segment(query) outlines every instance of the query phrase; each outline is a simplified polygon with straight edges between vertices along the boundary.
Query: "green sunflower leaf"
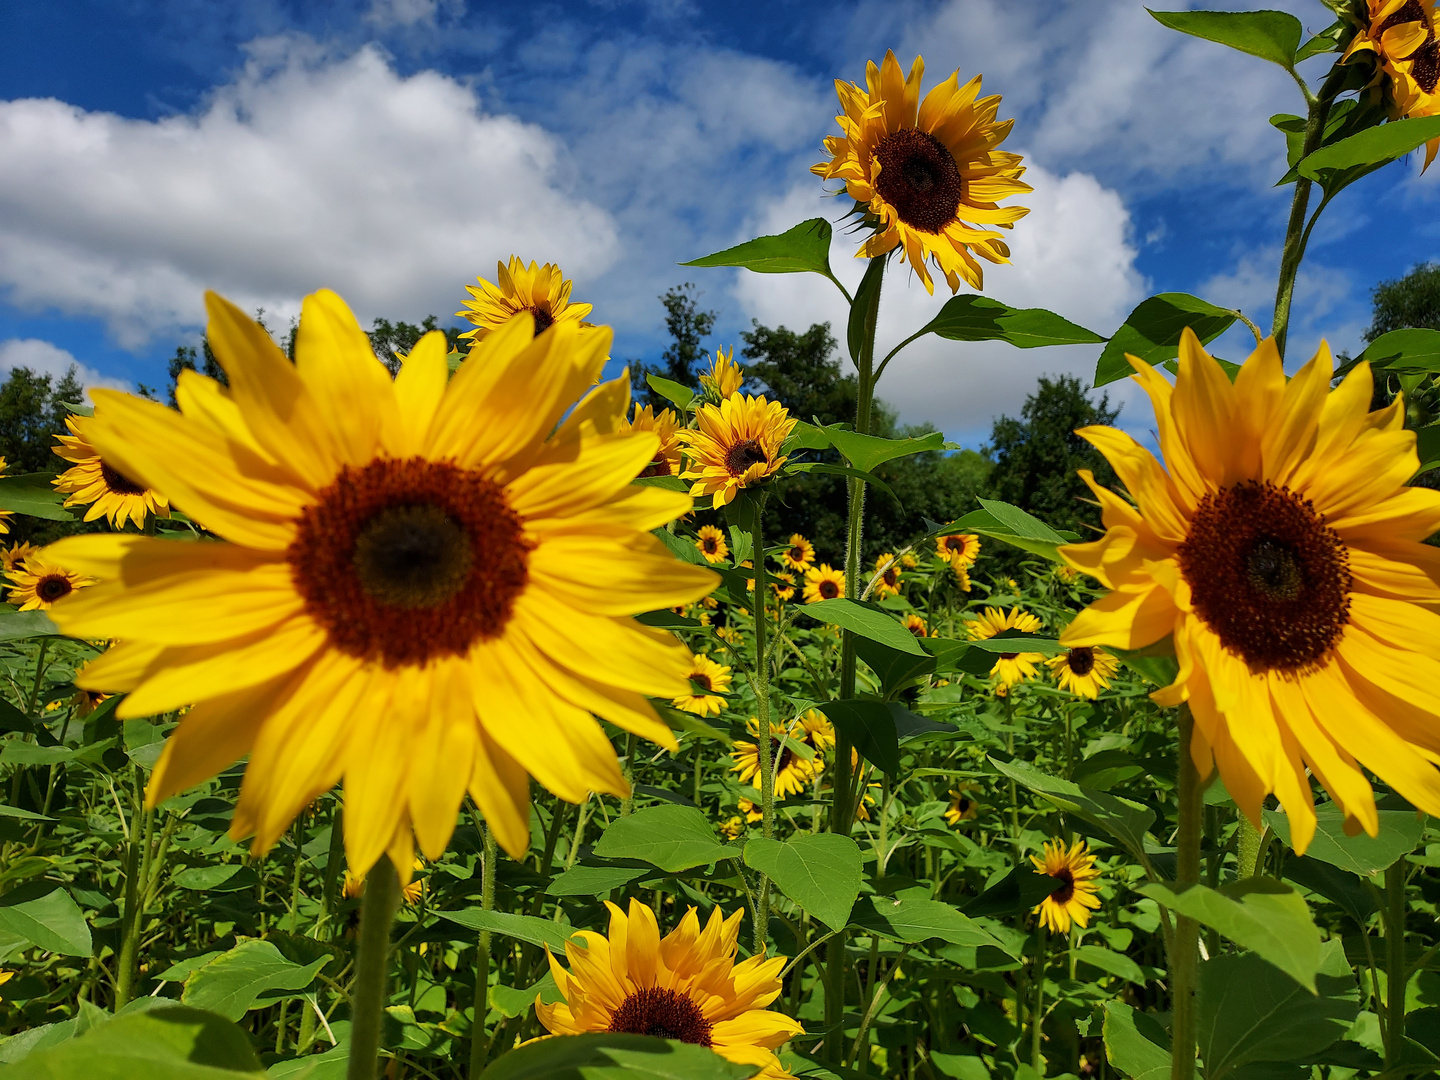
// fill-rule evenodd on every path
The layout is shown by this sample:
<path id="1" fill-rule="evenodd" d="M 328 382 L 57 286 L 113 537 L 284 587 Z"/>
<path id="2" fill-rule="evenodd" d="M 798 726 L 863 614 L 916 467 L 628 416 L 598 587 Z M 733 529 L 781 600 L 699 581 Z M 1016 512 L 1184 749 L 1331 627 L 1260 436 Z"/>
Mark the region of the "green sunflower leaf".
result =
<path id="1" fill-rule="evenodd" d="M 82 911 L 68 891 L 52 882 L 34 881 L 17 887 L 0 897 L 0 931 L 25 939 L 37 948 L 52 953 L 69 956 L 90 956 L 93 948 L 90 930 Z"/>
<path id="2" fill-rule="evenodd" d="M 759 273 L 816 272 L 828 277 L 831 273 L 828 258 L 833 227 L 824 218 L 814 218 L 801 223 L 783 233 L 759 237 L 741 244 L 679 265 L 694 267 L 740 267 Z"/>
<path id="3" fill-rule="evenodd" d="M 710 823 L 698 809 L 673 804 L 667 804 L 640 810 L 611 822 L 594 848 L 595 855 L 601 858 L 638 860 L 672 873 L 740 856 L 740 848 L 727 846 L 717 841 Z"/>
<path id="4" fill-rule="evenodd" d="M 1024 510 L 1004 502 L 980 498 L 981 509 L 973 511 L 945 527 L 944 532 L 971 532 L 1003 542 L 1056 562 L 1063 562 L 1058 555 L 1058 547 L 1080 539 L 1076 534 L 1056 531 Z"/>
<path id="5" fill-rule="evenodd" d="M 0 608 L 0 641 L 15 640 L 44 636 L 56 636 L 60 634 L 59 628 L 54 624 L 44 610 L 19 611 L 10 609 Z"/>
<path id="6" fill-rule="evenodd" d="M 1297 167 L 1299 174 L 1320 183 L 1329 199 L 1354 181 L 1414 151 L 1432 139 L 1440 137 L 1440 115 L 1404 119 L 1366 128 L 1353 135 L 1323 147 L 1302 160 Z"/>
<path id="7" fill-rule="evenodd" d="M 745 1080 L 758 1072 L 758 1066 L 733 1064 L 707 1047 L 648 1036 L 605 1032 L 581 1035 L 552 1037 L 527 1043 L 501 1056 L 480 1074 L 477 1080 Z"/>
<path id="8" fill-rule="evenodd" d="M 865 898 L 856 904 L 851 915 L 851 926 L 907 943 L 935 940 L 962 946 L 996 948 L 1019 959 L 1008 947 L 970 918 L 949 904 L 933 900 L 874 896 Z"/>
<path id="9" fill-rule="evenodd" d="M 242 943 L 191 973 L 186 979 L 181 1001 L 185 1004 L 217 1013 L 230 1020 L 238 1021 L 251 1009 L 262 1007 L 281 997 L 293 997 L 309 986 L 331 958 L 328 954 L 305 966 L 286 958 L 273 943 L 263 940 L 251 940 Z"/>
<path id="10" fill-rule="evenodd" d="M 799 834 L 785 842 L 761 838 L 753 838 L 745 845 L 744 860 L 747 866 L 768 876 L 782 892 L 805 911 L 834 930 L 844 926 L 849 919 L 861 886 L 863 861 L 860 849 L 852 838 L 835 833 Z"/>
<path id="11" fill-rule="evenodd" d="M 1269 10 L 1232 12 L 1212 11 L 1161 12 L 1150 10 L 1150 14 L 1163 25 L 1180 32 L 1215 42 L 1275 63 L 1292 72 L 1303 34 L 1303 26 L 1297 18 L 1287 13 Z"/>
<path id="12" fill-rule="evenodd" d="M 1006 762 L 992 756 L 988 759 L 998 771 L 1045 799 L 1060 809 L 1077 817 L 1115 837 L 1140 859 L 1144 850 L 1144 838 L 1155 817 L 1153 810 L 1142 804 L 1103 792 L 1092 790 L 1062 779 L 1049 776 L 1018 760 Z"/>
<path id="13" fill-rule="evenodd" d="M 912 634 L 888 612 L 875 606 L 843 598 L 837 598 L 804 605 L 799 612 L 818 621 L 838 626 L 860 636 L 868 638 L 897 651 L 917 656 L 926 655 Z"/>
<path id="14" fill-rule="evenodd" d="M 1377 338 L 1355 359 L 1354 363 L 1368 362 L 1374 367 L 1399 372 L 1440 372 L 1440 329 L 1402 329 L 1389 332 Z"/>
<path id="15" fill-rule="evenodd" d="M 852 360 L 860 364 L 862 350 L 867 347 L 873 349 L 881 286 L 886 258 L 871 258 L 861 282 L 857 288 L 851 307 L 847 325 L 847 344 Z M 867 359 L 873 362 L 873 355 Z"/>
<path id="16" fill-rule="evenodd" d="M 692 403 L 696 396 L 695 392 L 682 384 L 650 373 L 646 378 L 647 384 L 657 393 L 673 404 L 683 412 Z"/>
<path id="17" fill-rule="evenodd" d="M 1130 314 L 1103 350 L 1097 364 L 1094 384 L 1097 388 L 1130 376 L 1133 372 L 1125 356 L 1131 353 L 1154 366 L 1177 357 L 1182 333 L 1186 327 L 1192 328 L 1202 343 L 1209 343 L 1231 326 L 1238 318 L 1235 311 L 1218 307 L 1192 295 L 1181 293 L 1162 293 L 1144 300 Z"/>
<path id="18" fill-rule="evenodd" d="M 474 931 L 488 931 L 547 948 L 561 956 L 572 931 L 570 927 L 550 919 L 492 910 L 488 911 L 478 907 L 459 911 L 441 911 L 436 913 L 442 918 Z"/>
<path id="19" fill-rule="evenodd" d="M 924 452 L 946 450 L 945 437 L 937 431 L 920 438 L 888 439 L 865 435 L 836 427 L 827 429 L 827 434 L 832 445 L 843 454 L 853 467 L 867 473 L 873 472 L 876 467 L 891 460 Z"/>
<path id="20" fill-rule="evenodd" d="M 1361 876 L 1370 876 L 1386 869 L 1418 846 L 1424 832 L 1424 819 L 1414 811 L 1404 810 L 1378 811 L 1379 833 L 1373 838 L 1362 832 L 1350 837 L 1344 831 L 1345 814 L 1336 804 L 1330 803 L 1316 808 L 1316 833 L 1305 853 L 1307 857 L 1319 860 Z M 1265 810 L 1264 820 L 1287 845 L 1291 844 L 1290 824 L 1284 812 Z"/>
<path id="21" fill-rule="evenodd" d="M 52 484 L 54 476 L 45 472 L 0 476 L 0 509 L 28 516 L 60 521 L 75 521 L 75 515 L 61 507 L 68 495 L 55 489 Z"/>
<path id="22" fill-rule="evenodd" d="M 1122 1074 L 1134 1080 L 1168 1080 L 1172 1067 L 1169 1040 L 1162 1025 L 1153 1017 L 1121 1002 L 1111 1001 L 1104 1005 L 1103 1035 L 1107 1060 Z"/>
<path id="23" fill-rule="evenodd" d="M 937 316 L 921 330 L 920 334 L 933 333 L 943 338 L 960 341 L 1002 340 L 1020 348 L 1032 348 L 1057 345 L 1103 343 L 1105 338 L 1054 313 L 1040 308 L 1017 309 L 990 298 L 976 295 L 956 296 L 948 301 Z"/>

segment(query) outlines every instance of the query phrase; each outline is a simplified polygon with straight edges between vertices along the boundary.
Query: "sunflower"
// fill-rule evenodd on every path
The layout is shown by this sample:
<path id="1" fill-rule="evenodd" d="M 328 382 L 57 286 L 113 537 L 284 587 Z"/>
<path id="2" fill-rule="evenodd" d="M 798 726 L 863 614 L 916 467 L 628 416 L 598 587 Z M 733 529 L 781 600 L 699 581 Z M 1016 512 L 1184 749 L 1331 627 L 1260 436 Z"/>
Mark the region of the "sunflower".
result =
<path id="1" fill-rule="evenodd" d="M 732 679 L 731 668 L 712 661 L 704 653 L 693 656 L 688 676 L 692 688 L 686 693 L 675 697 L 671 702 L 674 707 L 700 716 L 720 714 L 726 700 L 721 696 L 729 687 Z"/>
<path id="2" fill-rule="evenodd" d="M 799 573 L 804 573 L 813 565 L 815 553 L 812 543 L 802 535 L 794 532 L 789 539 L 788 546 L 781 556 L 781 561 L 789 570 Z"/>
<path id="3" fill-rule="evenodd" d="M 923 638 L 928 636 L 928 628 L 924 619 L 918 614 L 912 612 L 905 615 L 903 626 L 917 638 Z"/>
<path id="4" fill-rule="evenodd" d="M 715 628 L 715 635 L 732 647 L 738 646 L 742 639 L 738 631 L 732 627 L 727 625 L 723 625 Z"/>
<path id="5" fill-rule="evenodd" d="M 75 716 L 82 719 L 90 715 L 106 700 L 112 697 L 113 695 L 87 690 L 80 690 L 69 699 L 69 703 L 75 710 Z"/>
<path id="6" fill-rule="evenodd" d="M 1046 660 L 1047 666 L 1056 674 L 1061 688 L 1084 698 L 1095 699 L 1100 691 L 1108 688 L 1118 668 L 1117 661 L 1102 650 L 1087 646 L 1077 646 Z"/>
<path id="7" fill-rule="evenodd" d="M 974 564 L 980 551 L 979 537 L 975 534 L 962 533 L 944 535 L 936 538 L 936 554 L 957 569 L 966 568 Z"/>
<path id="8" fill-rule="evenodd" d="M 845 590 L 845 576 L 843 572 L 835 570 L 826 563 L 810 568 L 805 573 L 805 583 L 802 596 L 807 604 L 825 600 L 843 597 Z"/>
<path id="9" fill-rule="evenodd" d="M 3 985 L 13 979 L 16 973 L 13 971 L 0 971 L 0 985 Z"/>
<path id="10" fill-rule="evenodd" d="M 747 823 L 752 823 L 763 820 L 763 813 L 759 803 L 746 798 L 739 798 L 737 805 L 738 811 L 744 815 Z M 756 798 L 760 796 L 757 791 Z"/>
<path id="11" fill-rule="evenodd" d="M 93 418 L 67 416 L 65 422 L 70 434 L 55 436 L 59 445 L 52 448 L 56 454 L 74 465 L 53 480 L 56 489 L 69 495 L 64 503 L 65 507 L 90 505 L 83 518 L 88 522 L 104 517 L 118 530 L 128 519 L 139 529 L 144 528 L 148 516 L 169 518 L 169 504 L 162 495 L 137 483 L 103 460 L 84 434 L 88 426 L 96 422 Z"/>
<path id="12" fill-rule="evenodd" d="M 415 906 L 424 895 L 424 879 L 409 876 L 401 890 L 401 897 L 404 904 Z M 346 898 L 354 899 L 363 896 L 365 889 L 365 879 L 363 875 L 355 874 L 351 869 L 345 869 L 343 885 L 343 893 Z M 418 858 L 413 860 L 411 874 L 424 868 L 424 862 Z"/>
<path id="13" fill-rule="evenodd" d="M 13 512 L 10 511 L 0 510 L 0 535 L 7 535 L 10 531 L 10 520 L 13 516 Z M 0 456 L 0 476 L 6 472 L 8 466 L 5 457 Z"/>
<path id="14" fill-rule="evenodd" d="M 967 635 L 971 640 L 986 640 L 1008 631 L 1032 633 L 1040 629 L 1042 624 L 1038 618 L 1017 608 L 1004 612 L 997 608 L 987 607 L 978 618 L 964 621 Z M 1018 683 L 1034 678 L 1038 672 L 1036 665 L 1045 659 L 1043 654 L 1032 652 L 999 653 L 990 674 L 1005 691 Z"/>
<path id="15" fill-rule="evenodd" d="M 855 807 L 854 820 L 858 822 L 867 822 L 871 821 L 870 807 L 877 805 L 877 799 L 874 793 L 883 786 L 878 783 L 869 783 L 864 786 Z"/>
<path id="16" fill-rule="evenodd" d="M 757 397 L 735 394 L 716 404 L 706 404 L 700 408 L 696 417 L 698 428 L 681 431 L 679 437 L 688 447 L 689 464 L 682 477 L 693 482 L 691 496 L 713 495 L 713 508 L 718 509 L 732 501 L 739 490 L 753 486 L 773 476 L 787 461 L 780 450 L 797 422 L 780 403 Z"/>
<path id="17" fill-rule="evenodd" d="M 565 278 L 557 265 L 548 263 L 541 267 L 533 259 L 527 268 L 522 260 L 512 255 L 508 265 L 497 262 L 498 286 L 482 278 L 477 278 L 480 287 L 465 286 L 473 299 L 464 302 L 465 310 L 454 313 L 476 325 L 458 336 L 478 341 L 499 329 L 523 312 L 528 312 L 533 320 L 530 325 L 535 336 L 557 323 L 569 323 L 583 327 L 590 327 L 581 320 L 593 310 L 590 304 L 571 304 L 569 300 L 573 283 Z"/>
<path id="18" fill-rule="evenodd" d="M 824 761 L 819 753 L 807 759 L 787 745 L 779 750 L 774 776 L 774 795 L 781 799 L 803 792 L 824 771 Z M 754 742 L 737 740 L 730 755 L 734 762 L 730 770 L 738 773 L 740 782 L 749 782 L 758 788 L 760 779 L 759 747 Z M 803 735 L 796 728 L 772 722 L 770 726 L 772 740 L 779 740 L 787 738 L 792 742 L 805 742 Z M 758 719 L 751 717 L 746 727 L 753 736 L 758 734 Z"/>
<path id="19" fill-rule="evenodd" d="M 1165 464 L 1115 428 L 1092 427 L 1078 432 L 1110 459 L 1135 506 L 1082 475 L 1101 501 L 1106 535 L 1096 542 L 1060 548 L 1063 558 L 1113 591 L 1082 611 L 1061 636 L 1064 644 L 1139 649 L 1172 635 L 1180 669 L 1173 684 L 1151 694 L 1164 707 L 1188 702 L 1196 724 L 1190 752 L 1203 777 L 1216 765 L 1227 789 L 1254 823 L 1267 794 L 1274 791 L 1290 818 L 1294 849 L 1303 853 L 1316 827 L 1308 773 L 1318 779 L 1355 825 L 1375 836 L 1379 818 L 1363 765 L 1425 813 L 1440 814 L 1440 616 L 1440 552 L 1420 542 L 1440 529 L 1440 492 L 1405 485 L 1418 468 L 1414 433 L 1403 430 L 1404 402 L 1370 413 L 1372 379 L 1368 365 L 1360 364 L 1331 392 L 1332 359 L 1327 345 L 1289 381 L 1273 341 L 1261 342 L 1232 383 L 1191 332 L 1182 336 L 1175 386 L 1142 361 L 1130 359 L 1154 405 Z"/>
<path id="20" fill-rule="evenodd" d="M 10 583 L 7 599 L 9 603 L 18 605 L 20 611 L 37 610 L 50 610 L 56 602 L 69 596 L 77 590 L 95 584 L 96 578 L 69 570 L 43 550 L 41 554 L 30 554 L 21 567 L 6 573 Z"/>
<path id="21" fill-rule="evenodd" d="M 815 709 L 810 709 L 800 716 L 792 730 L 792 738 L 797 738 L 807 743 L 818 753 L 822 754 L 833 748 L 836 742 L 836 734 L 832 723 L 824 714 Z"/>
<path id="22" fill-rule="evenodd" d="M 1056 565 L 1053 570 L 1054 577 L 1063 584 L 1073 584 L 1079 580 L 1079 572 L 1074 568 L 1064 564 Z"/>
<path id="23" fill-rule="evenodd" d="M 744 835 L 746 830 L 746 821 L 740 814 L 734 814 L 722 821 L 719 826 L 719 830 L 726 839 L 733 841 Z"/>
<path id="24" fill-rule="evenodd" d="M 551 974 L 563 1000 L 549 1005 L 537 994 L 535 1013 L 546 1029 L 557 1036 L 604 1031 L 656 1036 L 706 1046 L 730 1061 L 764 1067 L 759 1076 L 772 1080 L 789 1076 L 772 1052 L 804 1029 L 785 1015 L 763 1008 L 781 995 L 784 958 L 759 955 L 735 964 L 742 910 L 725 917 L 717 906 L 702 931 L 695 908 L 691 907 L 673 932 L 661 938 L 654 911 L 631 898 L 627 914 L 609 901 L 609 936 L 581 930 L 572 935 L 583 943 L 566 942 L 569 971 L 550 954 Z"/>
<path id="25" fill-rule="evenodd" d="M 194 703 L 166 744 L 146 791 L 150 806 L 249 755 L 231 835 L 253 834 L 257 853 L 269 848 L 313 797 L 344 781 L 346 854 L 352 871 L 363 875 L 386 851 L 403 878 L 411 871 L 414 841 L 431 860 L 444 852 L 468 789 L 509 853 L 529 847 L 529 775 L 566 801 L 629 791 L 612 748 L 592 713 L 670 748 L 675 738 L 645 699 L 686 693 L 690 654 L 671 634 L 642 626 L 627 616 L 694 600 L 715 586 L 713 573 L 680 563 L 649 532 L 690 508 L 684 495 L 629 483 L 658 448 L 657 436 L 615 431 L 629 404 L 626 377 L 598 386 L 570 409 L 601 371 L 612 335 L 563 322 L 536 338 L 528 314 L 489 334 L 449 380 L 444 335 L 426 334 L 391 381 L 344 301 L 326 290 L 305 298 L 293 364 L 256 322 L 211 293 L 208 336 L 229 378 L 229 389 L 192 371 L 181 375 L 178 411 L 115 391 L 94 390 L 99 415 L 87 435 L 106 460 L 169 499 L 225 543 L 186 543 L 126 534 L 67 537 L 44 552 L 59 565 L 103 582 L 52 612 L 64 634 L 121 641 L 76 678 L 84 688 L 129 692 L 117 716 L 139 718 Z"/>
<path id="26" fill-rule="evenodd" d="M 785 571 L 778 571 L 771 574 L 771 586 L 779 600 L 783 602 L 791 600 L 795 593 L 795 579 L 793 574 Z"/>
<path id="27" fill-rule="evenodd" d="M 995 149 L 1007 138 L 1014 121 L 996 121 L 1000 96 L 978 98 L 982 79 L 978 75 L 961 87 L 956 73 L 919 100 L 924 61 L 917 56 L 907 78 L 891 50 L 881 65 L 867 64 L 867 88 L 837 80 L 836 87 L 843 113 L 837 119 L 843 134 L 824 139 L 831 160 L 812 166 L 812 172 L 825 179 L 840 179 L 874 231 L 856 257 L 878 257 L 898 247 L 929 292 L 935 291 L 927 263 L 932 260 L 954 293 L 962 279 L 974 289 L 982 288 L 982 270 L 975 256 L 997 264 L 1009 263 L 1009 250 L 996 228 L 1008 229 L 1029 211 L 1021 206 L 999 207 L 1000 200 L 1033 190 L 1019 179 L 1025 173 L 1019 155 Z"/>
<path id="28" fill-rule="evenodd" d="M 707 562 L 713 564 L 725 561 L 730 553 L 724 532 L 716 526 L 710 525 L 704 525 L 699 530 L 695 544 Z"/>
<path id="29" fill-rule="evenodd" d="M 947 823 L 952 826 L 958 825 L 961 821 L 975 819 L 978 815 L 980 805 L 973 797 L 980 789 L 978 785 L 963 781 L 954 788 L 949 790 L 950 803 L 943 815 Z"/>
<path id="30" fill-rule="evenodd" d="M 1097 880 L 1100 872 L 1094 868 L 1095 857 L 1089 853 L 1085 840 L 1077 841 L 1067 849 L 1065 842 L 1059 839 L 1043 844 L 1044 858 L 1030 856 L 1038 873 L 1059 879 L 1063 884 L 1032 909 L 1032 913 L 1039 913 L 1041 925 L 1057 933 L 1068 935 L 1072 922 L 1083 929 L 1088 925 L 1091 910 L 1100 908 Z"/>
<path id="31" fill-rule="evenodd" d="M 900 560 L 902 567 L 909 569 L 915 569 L 918 565 L 918 561 L 915 555 L 911 551 L 907 551 L 901 555 Z"/>
<path id="32" fill-rule="evenodd" d="M 1353 37 L 1341 61 L 1363 52 L 1373 52 L 1376 60 L 1376 82 L 1381 84 L 1391 116 L 1396 119 L 1440 115 L 1440 40 L 1437 36 L 1436 0 L 1367 0 L 1368 11 L 1365 27 Z M 1440 136 L 1427 141 L 1424 169 L 1428 169 L 1440 151 Z"/>
<path id="33" fill-rule="evenodd" d="M 733 359 L 733 347 L 729 350 L 717 350 L 708 371 L 699 375 L 699 380 L 706 394 L 707 400 L 718 403 L 738 392 L 744 380 L 744 371 Z"/>
<path id="34" fill-rule="evenodd" d="M 972 590 L 972 585 L 967 566 L 961 565 L 952 565 L 952 571 L 955 578 L 957 590 L 968 593 Z"/>
<path id="35" fill-rule="evenodd" d="M 678 475 L 681 467 L 680 441 L 678 437 L 680 422 L 673 410 L 663 409 L 656 414 L 649 405 L 643 406 L 636 404 L 632 421 L 621 420 L 617 428 L 621 433 L 646 431 L 655 433 L 660 439 L 659 451 L 640 473 L 640 477 L 650 477 Z"/>
<path id="36" fill-rule="evenodd" d="M 887 552 L 877 557 L 875 564 L 875 577 L 873 587 L 874 596 L 878 599 L 898 595 L 900 591 L 901 568 L 899 563 L 893 555 Z"/>
<path id="37" fill-rule="evenodd" d="M 37 546 L 28 542 L 18 542 L 0 550 L 0 572 L 7 574 L 18 567 L 22 567 L 26 560 L 40 550 Z"/>

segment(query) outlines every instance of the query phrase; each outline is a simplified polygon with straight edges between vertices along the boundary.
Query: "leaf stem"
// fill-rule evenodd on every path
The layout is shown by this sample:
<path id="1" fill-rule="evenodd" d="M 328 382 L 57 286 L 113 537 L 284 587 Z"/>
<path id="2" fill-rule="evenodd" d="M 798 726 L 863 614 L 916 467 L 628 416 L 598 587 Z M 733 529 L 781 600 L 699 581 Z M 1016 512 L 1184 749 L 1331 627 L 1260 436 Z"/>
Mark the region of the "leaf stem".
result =
<path id="1" fill-rule="evenodd" d="M 1403 856 L 1385 870 L 1385 894 L 1384 925 L 1387 977 L 1386 998 L 1385 1064 L 1387 1071 L 1399 1068 L 1404 1056 L 1405 1041 L 1405 998 L 1408 979 L 1405 945 L 1405 924 L 1406 864 Z"/>
<path id="2" fill-rule="evenodd" d="M 764 492 L 755 492 L 751 501 L 750 513 L 753 571 L 752 609 L 754 617 L 755 657 L 753 683 L 757 714 L 757 750 L 761 785 L 762 833 L 767 840 L 774 836 L 774 800 L 775 761 L 771 754 L 771 716 L 769 659 L 766 641 L 767 624 L 766 605 L 767 578 L 763 529 Z M 770 898 L 769 878 L 762 873 L 754 926 L 754 952 L 758 955 L 764 950 L 768 937 Z"/>
<path id="3" fill-rule="evenodd" d="M 382 856 L 366 875 L 355 978 L 351 993 L 351 1041 L 348 1059 L 347 1080 L 376 1080 L 382 1022 L 387 992 L 391 927 L 400 896 L 398 875 L 387 854 Z"/>
<path id="4" fill-rule="evenodd" d="M 485 1021 L 488 1010 L 488 991 L 492 936 L 490 930 L 483 930 L 478 935 L 473 1019 L 471 1037 L 469 1076 L 479 1077 L 485 1066 L 491 1043 L 485 1037 Z M 493 912 L 495 904 L 495 882 L 497 855 L 497 840 L 487 821 L 483 834 L 481 910 Z"/>

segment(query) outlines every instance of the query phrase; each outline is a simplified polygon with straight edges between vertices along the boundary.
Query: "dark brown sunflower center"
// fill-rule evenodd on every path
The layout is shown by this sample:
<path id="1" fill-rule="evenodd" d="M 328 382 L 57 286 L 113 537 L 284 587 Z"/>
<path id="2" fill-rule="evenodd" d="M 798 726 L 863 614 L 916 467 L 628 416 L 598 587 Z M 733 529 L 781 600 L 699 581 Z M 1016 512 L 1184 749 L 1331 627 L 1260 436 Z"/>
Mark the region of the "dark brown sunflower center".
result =
<path id="1" fill-rule="evenodd" d="M 967 812 L 971 805 L 971 801 L 965 796 L 960 796 L 956 801 L 956 807 L 961 814 Z"/>
<path id="2" fill-rule="evenodd" d="M 837 598 L 840 594 L 840 589 L 838 583 L 831 579 L 821 580 L 818 586 L 818 591 L 821 597 L 825 599 L 830 599 Z"/>
<path id="3" fill-rule="evenodd" d="M 963 193 L 963 179 L 951 152 L 934 136 L 913 128 L 903 128 L 884 137 L 874 151 L 882 169 L 875 183 L 876 192 L 894 208 L 900 219 L 908 225 L 923 232 L 937 233 L 956 218 Z"/>
<path id="4" fill-rule="evenodd" d="M 945 545 L 948 552 L 955 553 L 963 552 L 965 545 L 963 541 L 955 537 L 946 538 Z"/>
<path id="5" fill-rule="evenodd" d="M 1075 891 L 1075 884 L 1072 871 L 1067 867 L 1063 867 L 1057 870 L 1049 871 L 1050 876 L 1062 882 L 1061 886 L 1053 891 L 1050 895 L 1050 899 L 1057 904 L 1066 904 L 1073 898 Z"/>
<path id="6" fill-rule="evenodd" d="M 1440 83 L 1440 41 L 1435 38 L 1432 30 L 1432 37 L 1411 55 L 1411 74 L 1425 94 L 1433 94 Z"/>
<path id="7" fill-rule="evenodd" d="M 713 685 L 709 675 L 702 673 L 692 673 L 689 678 L 692 683 L 697 685 L 702 688 L 707 692 L 713 690 Z"/>
<path id="8" fill-rule="evenodd" d="M 698 1005 L 688 997 L 668 988 L 648 987 L 632 991 L 611 1016 L 609 1031 L 660 1037 L 708 1047 L 712 1045 L 712 1023 L 705 1018 Z"/>
<path id="9" fill-rule="evenodd" d="M 528 309 L 534 317 L 534 335 L 537 336 L 545 330 L 552 326 L 555 320 L 548 308 L 535 304 Z"/>
<path id="10" fill-rule="evenodd" d="M 747 439 L 729 448 L 726 454 L 725 462 L 727 470 L 733 476 L 741 475 L 754 465 L 768 463 L 768 457 L 757 440 Z"/>
<path id="11" fill-rule="evenodd" d="M 1375 32 L 1376 36 L 1382 35 L 1386 31 L 1395 26 L 1410 22 L 1424 22 L 1425 14 L 1419 0 L 1406 0 L 1402 7 L 1383 20 Z"/>
<path id="12" fill-rule="evenodd" d="M 714 537 L 702 537 L 703 551 L 707 554 L 714 554 L 718 549 L 718 540 Z"/>
<path id="13" fill-rule="evenodd" d="M 650 462 L 640 474 L 641 477 L 647 477 L 668 476 L 672 474 L 671 463 L 662 457 L 658 457 Z"/>
<path id="14" fill-rule="evenodd" d="M 1352 582 L 1345 545 L 1306 499 L 1274 484 L 1248 481 L 1206 497 L 1196 511 L 1188 535 L 1178 552 L 1181 571 L 1190 587 L 1195 611 L 1226 647 L 1256 670 L 1296 670 L 1311 667 L 1335 646 L 1348 622 L 1349 594 Z"/>
<path id="15" fill-rule="evenodd" d="M 293 580 L 309 614 L 327 630 L 334 646 L 351 655 L 380 661 L 387 667 L 421 663 L 438 656 L 465 654 L 474 642 L 499 636 L 508 622 L 516 599 L 527 584 L 530 542 L 525 538 L 521 521 L 494 482 L 448 463 L 414 459 L 379 459 L 363 467 L 346 466 L 301 517 L 297 534 L 287 553 Z"/>
<path id="16" fill-rule="evenodd" d="M 796 546 L 789 549 L 789 558 L 797 562 L 801 562 L 805 560 L 805 551 L 800 547 Z"/>
<path id="17" fill-rule="evenodd" d="M 35 586 L 35 592 L 38 598 L 46 603 L 53 603 L 68 595 L 74 590 L 69 578 L 61 574 L 50 574 L 39 579 Z"/>
<path id="18" fill-rule="evenodd" d="M 100 463 L 100 469 L 102 477 L 109 491 L 121 495 L 142 495 L 146 490 L 143 485 L 138 484 L 108 464 L 102 459 Z"/>
<path id="19" fill-rule="evenodd" d="M 896 585 L 898 580 L 898 570 L 892 566 L 886 569 L 882 574 L 882 580 L 888 586 L 892 587 Z"/>
<path id="20" fill-rule="evenodd" d="M 1012 652 L 1010 653 L 1002 653 L 998 654 L 1000 659 L 1008 660 L 1012 660 L 1018 659 L 1019 653 Z"/>
<path id="21" fill-rule="evenodd" d="M 1078 647 L 1070 650 L 1068 657 L 1068 665 L 1070 672 L 1074 675 L 1082 677 L 1088 675 L 1094 668 L 1095 664 L 1094 649 L 1089 647 Z"/>

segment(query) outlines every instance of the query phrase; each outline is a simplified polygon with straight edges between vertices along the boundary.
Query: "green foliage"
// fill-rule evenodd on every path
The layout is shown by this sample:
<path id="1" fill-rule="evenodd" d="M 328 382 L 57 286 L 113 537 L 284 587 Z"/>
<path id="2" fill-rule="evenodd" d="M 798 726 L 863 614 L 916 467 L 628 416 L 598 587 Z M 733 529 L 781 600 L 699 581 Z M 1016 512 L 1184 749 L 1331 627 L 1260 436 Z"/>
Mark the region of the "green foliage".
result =
<path id="1" fill-rule="evenodd" d="M 82 402 L 84 394 L 72 368 L 57 383 L 51 375 L 38 373 L 24 367 L 15 367 L 0 385 L 0 457 L 6 458 L 8 474 L 40 473 L 55 474 L 65 465 L 52 451 L 55 435 L 66 433 L 65 419 L 69 414 L 65 402 Z"/>
<path id="2" fill-rule="evenodd" d="M 668 400 L 649 385 L 647 376 L 656 375 L 682 386 L 696 386 L 699 373 L 705 366 L 706 351 L 702 343 L 713 331 L 717 313 L 699 308 L 700 293 L 691 282 L 667 289 L 659 298 L 666 311 L 665 325 L 672 340 L 662 353 L 662 364 L 654 367 L 639 361 L 631 361 L 632 394 L 636 401 L 659 409 L 666 406 Z"/>
<path id="3" fill-rule="evenodd" d="M 1380 282 L 1372 290 L 1372 320 L 1364 335 L 1366 343 L 1374 342 L 1382 336 L 1396 330 L 1422 328 L 1440 331 L 1440 263 L 1422 263 L 1400 278 Z"/>

